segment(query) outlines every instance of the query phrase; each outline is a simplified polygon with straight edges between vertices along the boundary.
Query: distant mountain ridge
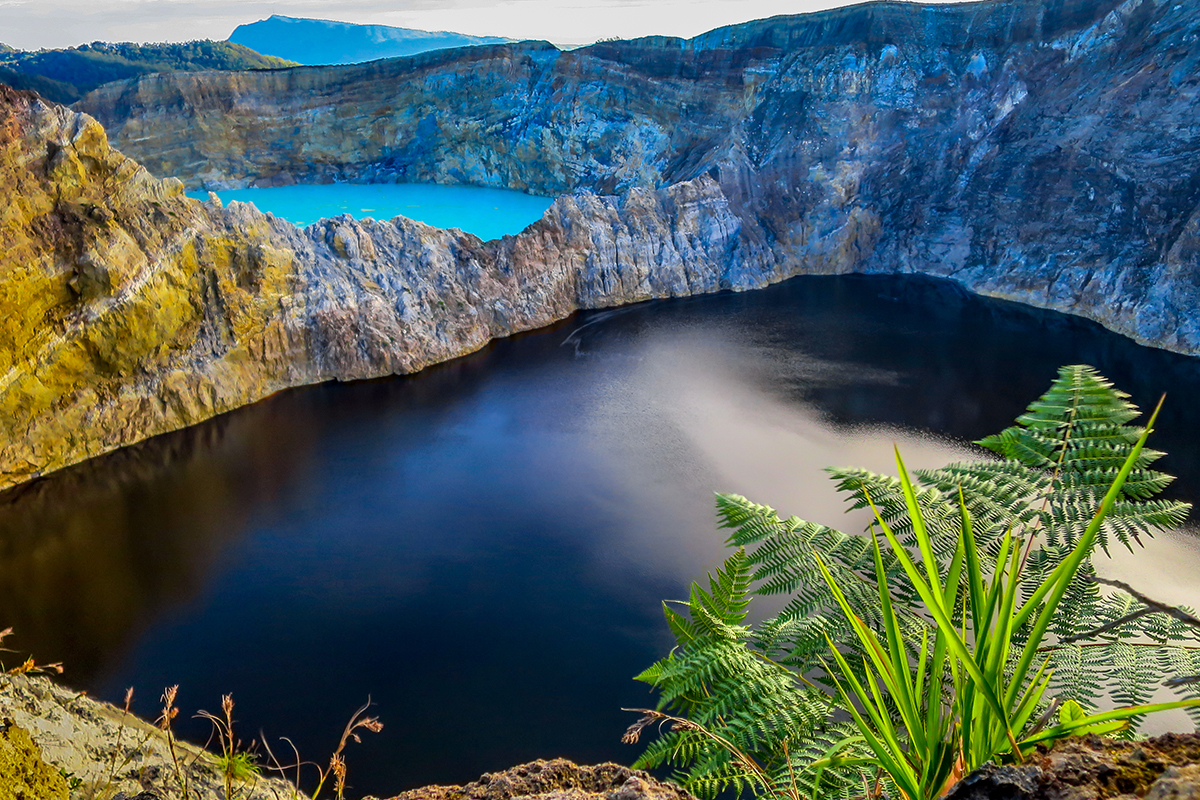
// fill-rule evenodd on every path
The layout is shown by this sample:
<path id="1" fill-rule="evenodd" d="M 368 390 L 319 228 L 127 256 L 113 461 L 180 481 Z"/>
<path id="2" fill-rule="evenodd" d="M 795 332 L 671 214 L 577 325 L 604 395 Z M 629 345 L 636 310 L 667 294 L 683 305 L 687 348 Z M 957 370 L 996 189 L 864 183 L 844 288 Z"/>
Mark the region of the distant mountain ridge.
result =
<path id="1" fill-rule="evenodd" d="M 513 39 L 491 36 L 476 36 L 444 31 L 435 32 L 379 25 L 370 25 L 274 15 L 267 19 L 238 26 L 227 40 L 259 52 L 307 65 L 349 64 L 416 54 L 433 50 L 477 45 L 510 43 Z"/>
<path id="2" fill-rule="evenodd" d="M 71 48 L 53 50 L 23 51 L 0 44 L 0 81 L 18 89 L 32 90 L 53 101 L 70 105 L 101 84 L 147 74 L 181 71 L 274 69 L 295 65 L 282 59 L 261 55 L 244 46 L 224 41 L 199 40 L 190 42 L 149 44 L 95 42 Z"/>

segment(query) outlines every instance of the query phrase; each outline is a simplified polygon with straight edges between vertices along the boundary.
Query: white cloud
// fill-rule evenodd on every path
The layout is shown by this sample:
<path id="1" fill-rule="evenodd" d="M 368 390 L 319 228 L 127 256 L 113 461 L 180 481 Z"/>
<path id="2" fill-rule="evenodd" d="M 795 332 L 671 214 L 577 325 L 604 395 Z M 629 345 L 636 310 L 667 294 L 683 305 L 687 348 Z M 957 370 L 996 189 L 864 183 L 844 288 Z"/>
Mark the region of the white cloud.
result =
<path id="1" fill-rule="evenodd" d="M 571 45 L 614 36 L 625 38 L 658 34 L 688 37 L 724 25 L 781 14 L 802 13 L 846 4 L 845 0 L 381 0 L 214 0 L 206 3 L 195 0 L 0 0 L 0 41 L 19 48 L 64 47 L 92 41 L 181 41 L 200 38 L 226 39 L 236 26 L 277 14 L 424 29 L 547 40 Z"/>

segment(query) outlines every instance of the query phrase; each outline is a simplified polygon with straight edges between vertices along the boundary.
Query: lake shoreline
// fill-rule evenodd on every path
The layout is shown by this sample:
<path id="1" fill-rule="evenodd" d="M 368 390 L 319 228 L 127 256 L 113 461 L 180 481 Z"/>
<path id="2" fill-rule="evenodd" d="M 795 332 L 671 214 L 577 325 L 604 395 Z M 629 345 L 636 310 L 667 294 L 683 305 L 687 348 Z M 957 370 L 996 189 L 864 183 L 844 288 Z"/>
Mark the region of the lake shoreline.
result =
<path id="1" fill-rule="evenodd" d="M 555 198 L 538 196 L 511 190 L 458 185 L 416 184 L 333 183 L 187 193 L 193 199 L 210 200 L 214 195 L 220 203 L 239 202 L 253 203 L 259 211 L 284 219 L 300 228 L 349 214 L 352 219 L 390 221 L 400 216 L 436 228 L 462 230 L 486 242 L 519 233 L 542 217 Z"/>

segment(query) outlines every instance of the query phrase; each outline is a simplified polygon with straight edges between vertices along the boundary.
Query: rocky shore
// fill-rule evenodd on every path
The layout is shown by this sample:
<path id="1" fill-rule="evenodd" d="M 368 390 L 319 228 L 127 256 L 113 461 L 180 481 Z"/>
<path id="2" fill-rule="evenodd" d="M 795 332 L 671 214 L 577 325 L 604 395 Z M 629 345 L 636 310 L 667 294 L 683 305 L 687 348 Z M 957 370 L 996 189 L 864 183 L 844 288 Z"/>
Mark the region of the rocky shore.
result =
<path id="1" fill-rule="evenodd" d="M 176 741 L 174 756 L 162 730 L 114 706 L 64 688 L 41 676 L 4 675 L 0 677 L 0 800 L 108 800 L 139 797 L 143 800 L 185 800 L 178 777 L 184 774 L 189 790 L 186 800 L 228 800 L 214 756 L 191 744 Z M 988 766 L 966 777 L 947 796 L 946 800 L 1191 800 L 1200 799 L 1200 734 L 1169 734 L 1136 743 L 1092 736 L 1068 739 L 1049 751 L 1040 751 L 1022 765 Z M 689 793 L 644 773 L 614 764 L 580 766 L 562 758 L 514 766 L 461 786 L 427 786 L 400 793 L 389 800 L 696 800 Z M 308 800 L 293 784 L 265 774 L 236 783 L 238 800 Z"/>

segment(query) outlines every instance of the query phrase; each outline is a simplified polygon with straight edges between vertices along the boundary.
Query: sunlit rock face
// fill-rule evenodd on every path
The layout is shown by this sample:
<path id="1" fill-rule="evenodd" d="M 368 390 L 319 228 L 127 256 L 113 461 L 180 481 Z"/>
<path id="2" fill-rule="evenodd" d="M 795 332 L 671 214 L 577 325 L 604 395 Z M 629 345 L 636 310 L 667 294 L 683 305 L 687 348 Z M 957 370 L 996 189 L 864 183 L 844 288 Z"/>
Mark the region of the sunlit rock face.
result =
<path id="1" fill-rule="evenodd" d="M 1200 349 L 1196 315 L 1199 179 L 1196 166 L 1200 7 L 1166 0 L 1015 0 L 942 6 L 878 4 L 732 26 L 688 41 L 660 38 L 601 44 L 568 53 L 537 43 L 454 51 L 351 67 L 240 74 L 165 75 L 102 88 L 79 105 L 107 125 L 120 146 L 157 173 L 212 187 L 337 180 L 458 182 L 557 193 L 583 188 L 603 194 L 662 187 L 712 174 L 759 259 L 745 268 L 767 273 L 916 271 L 952 277 L 976 291 L 1083 314 L 1142 341 L 1188 353 Z"/>
<path id="2" fill-rule="evenodd" d="M 477 349 L 492 338 L 548 324 L 578 309 L 765 284 L 803 273 L 920 272 L 952 278 L 977 291 L 1081 314 L 1145 342 L 1184 352 L 1200 352 L 1197 293 L 1200 13 L 1195 4 L 1140 0 L 1049 0 L 932 6 L 878 4 L 730 27 L 689 41 L 660 38 L 605 44 L 567 53 L 539 43 L 474 48 L 346 67 L 154 76 L 101 88 L 79 106 L 104 123 L 125 154 L 189 185 L 216 187 L 338 180 L 439 181 L 563 193 L 543 219 L 519 235 L 491 242 L 406 221 L 327 220 L 303 231 L 238 203 L 227 209 L 185 198 L 179 181 L 157 179 L 114 149 L 92 119 L 14 92 L 0 94 L 0 172 L 13 193 L 0 221 L 6 255 L 0 263 L 0 484 L 11 484 L 157 433 L 189 425 L 291 385 L 407 372 Z"/>
<path id="3" fill-rule="evenodd" d="M 356 222 L 346 215 L 302 230 L 241 203 L 225 208 L 187 198 L 178 179 L 160 180 L 109 146 L 102 126 L 89 117 L 0 86 L 0 180 L 14 192 L 0 219 L 0 271 L 0 486 L 11 485 L 117 447 L 206 419 L 293 385 L 409 372 L 475 350 L 497 337 L 547 325 L 579 309 L 763 284 L 777 275 L 744 267 L 762 259 L 741 235 L 740 225 L 714 179 L 706 177 L 660 189 L 635 189 L 618 198 L 582 193 L 559 198 L 542 219 L 520 235 L 486 243 L 469 234 L 432 228 L 409 220 Z"/>

